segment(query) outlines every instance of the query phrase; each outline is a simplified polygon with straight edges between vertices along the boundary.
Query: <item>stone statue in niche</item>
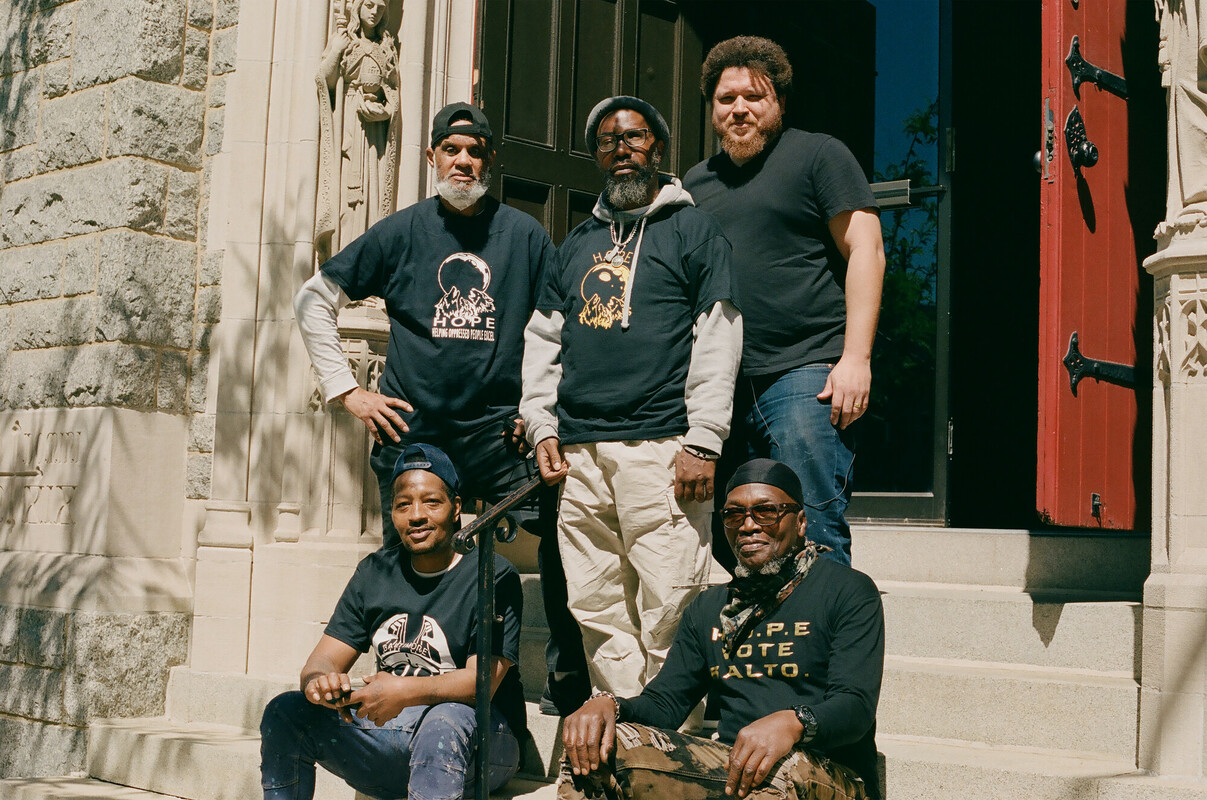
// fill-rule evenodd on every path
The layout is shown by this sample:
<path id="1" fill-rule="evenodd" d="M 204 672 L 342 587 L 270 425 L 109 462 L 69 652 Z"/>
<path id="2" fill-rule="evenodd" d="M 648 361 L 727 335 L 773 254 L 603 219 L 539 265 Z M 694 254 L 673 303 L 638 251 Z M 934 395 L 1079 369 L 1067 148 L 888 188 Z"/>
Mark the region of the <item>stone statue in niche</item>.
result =
<path id="1" fill-rule="evenodd" d="M 316 79 L 320 106 L 320 152 L 318 202 L 315 231 L 315 248 L 319 264 L 366 231 L 372 224 L 395 211 L 398 157 L 401 126 L 397 43 L 387 27 L 387 0 L 335 0 L 335 27 L 322 56 Z"/>
<path id="2" fill-rule="evenodd" d="M 1155 0 L 1160 28 L 1159 61 L 1162 73 L 1162 83 L 1168 90 L 1168 142 L 1169 176 L 1166 218 L 1158 227 L 1156 234 L 1164 247 L 1174 234 L 1184 235 L 1207 227 L 1207 93 L 1203 88 L 1207 83 L 1207 0 Z"/>

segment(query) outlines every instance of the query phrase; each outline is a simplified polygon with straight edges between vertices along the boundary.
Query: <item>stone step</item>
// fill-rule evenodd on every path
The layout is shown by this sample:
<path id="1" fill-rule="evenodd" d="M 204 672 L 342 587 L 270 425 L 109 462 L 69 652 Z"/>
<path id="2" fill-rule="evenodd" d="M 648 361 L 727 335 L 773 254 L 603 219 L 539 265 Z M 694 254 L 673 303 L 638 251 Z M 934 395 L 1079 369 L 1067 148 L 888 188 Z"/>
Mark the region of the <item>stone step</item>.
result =
<path id="1" fill-rule="evenodd" d="M 1054 668 L 1090 669 L 1139 676 L 1140 628 L 1141 603 L 1082 592 L 1026 592 L 1016 588 L 906 583 L 894 581 L 879 581 L 886 619 L 886 652 L 891 655 L 1012 663 Z"/>
<path id="2" fill-rule="evenodd" d="M 1124 758 L 1111 758 L 1063 750 L 979 745 L 942 739 L 885 735 L 877 736 L 877 746 L 885 758 L 886 796 L 890 800 L 932 800 L 949 798 L 965 800 L 1100 800 L 1099 788 L 1102 778 L 1135 772 L 1134 761 Z"/>
<path id="3" fill-rule="evenodd" d="M 21 778 L 0 780 L 0 800 L 172 800 L 169 796 L 88 778 L 69 776 L 71 777 Z"/>
<path id="4" fill-rule="evenodd" d="M 1029 590 L 1081 590 L 1118 593 L 1121 599 L 1138 600 L 1150 569 L 1150 535 L 1121 532 L 1100 533 L 1063 531 L 1058 534 L 1021 530 L 946 528 L 922 526 L 853 524 L 853 565 L 878 582 L 889 581 L 1014 587 Z M 923 552 L 932 557 L 918 557 Z"/>
<path id="5" fill-rule="evenodd" d="M 234 726 L 199 723 L 179 723 L 163 718 L 94 721 L 89 730 L 88 775 L 102 782 L 190 800 L 244 800 L 262 795 L 259 779 L 259 736 Z M 340 780 L 323 770 L 318 770 L 315 800 L 351 800 L 359 796 Z M 515 779 L 501 797 L 553 798 L 548 781 L 529 775 Z"/>
<path id="6" fill-rule="evenodd" d="M 1131 675 L 1087 670 L 1045 668 L 983 662 L 888 656 L 878 712 L 878 730 L 884 734 L 929 737 L 995 745 L 1072 750 L 1134 760 L 1137 744 L 1138 685 Z"/>
<path id="7" fill-rule="evenodd" d="M 0 780 L 0 800 L 180 800 L 173 796 L 146 791 L 85 777 L 56 777 Z M 556 788 L 552 783 L 515 778 L 499 791 L 490 796 L 499 800 L 556 800 Z M 358 800 L 370 800 L 366 796 L 354 793 L 348 790 L 344 796 Z M 211 800 L 208 798 L 197 798 L 194 800 Z"/>

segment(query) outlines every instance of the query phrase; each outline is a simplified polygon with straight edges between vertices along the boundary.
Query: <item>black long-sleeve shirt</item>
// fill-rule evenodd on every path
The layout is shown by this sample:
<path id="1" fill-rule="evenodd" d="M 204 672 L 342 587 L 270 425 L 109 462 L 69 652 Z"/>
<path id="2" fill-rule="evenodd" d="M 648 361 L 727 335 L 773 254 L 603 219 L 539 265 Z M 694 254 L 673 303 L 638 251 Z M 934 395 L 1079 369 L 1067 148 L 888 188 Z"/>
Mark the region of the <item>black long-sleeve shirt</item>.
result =
<path id="1" fill-rule="evenodd" d="M 721 655 L 720 612 L 730 595 L 727 587 L 708 588 L 687 608 L 663 668 L 636 699 L 620 699 L 621 719 L 664 728 L 677 728 L 707 692 L 720 711 L 718 731 L 720 740 L 731 745 L 742 728 L 758 719 L 800 703 L 811 707 L 818 723 L 817 735 L 806 746 L 857 772 L 864 779 L 870 797 L 877 797 L 875 718 L 884 662 L 884 624 L 880 594 L 869 576 L 826 559 L 817 559 L 804 580 L 779 607 L 762 620 L 728 660 Z"/>

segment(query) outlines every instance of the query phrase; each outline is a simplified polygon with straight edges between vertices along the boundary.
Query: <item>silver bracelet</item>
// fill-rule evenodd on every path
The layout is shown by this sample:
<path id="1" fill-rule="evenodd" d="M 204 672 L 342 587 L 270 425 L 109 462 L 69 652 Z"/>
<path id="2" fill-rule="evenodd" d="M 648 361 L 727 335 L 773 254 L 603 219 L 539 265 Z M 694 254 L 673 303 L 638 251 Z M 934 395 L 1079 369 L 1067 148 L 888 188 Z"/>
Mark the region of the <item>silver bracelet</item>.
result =
<path id="1" fill-rule="evenodd" d="M 620 706 L 618 701 L 614 694 L 607 691 L 595 690 L 592 694 L 592 699 L 599 697 L 608 697 L 613 703 L 615 711 L 615 722 L 619 722 L 620 712 Z"/>

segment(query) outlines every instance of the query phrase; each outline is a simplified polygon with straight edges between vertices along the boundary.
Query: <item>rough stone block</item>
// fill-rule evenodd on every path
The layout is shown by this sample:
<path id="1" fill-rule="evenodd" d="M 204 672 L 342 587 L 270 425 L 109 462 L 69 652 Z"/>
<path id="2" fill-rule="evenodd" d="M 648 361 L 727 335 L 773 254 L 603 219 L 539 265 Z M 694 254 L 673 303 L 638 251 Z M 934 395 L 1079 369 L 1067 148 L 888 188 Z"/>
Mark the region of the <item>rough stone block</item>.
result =
<path id="1" fill-rule="evenodd" d="M 58 274 L 64 262 L 64 246 L 60 243 L 48 243 L 14 250 L 0 251 L 0 298 L 11 304 L 29 300 L 55 297 L 59 295 Z"/>
<path id="2" fill-rule="evenodd" d="M 154 409 L 157 360 L 154 350 L 122 344 L 113 343 L 86 346 L 74 350 L 62 382 L 62 395 L 67 405 L 76 406 L 110 405 L 140 409 Z"/>
<path id="3" fill-rule="evenodd" d="M 209 352 L 198 352 L 193 355 L 190 366 L 189 403 L 189 410 L 195 412 L 205 412 L 207 405 L 207 399 L 209 360 Z"/>
<path id="4" fill-rule="evenodd" d="M 3 169 L 0 179 L 3 183 L 7 183 L 27 178 L 35 174 L 37 165 L 37 146 L 32 144 L 25 147 L 9 151 L 3 155 Z"/>
<path id="5" fill-rule="evenodd" d="M 0 713 L 32 719 L 54 722 L 64 722 L 63 698 L 65 674 L 62 669 L 50 669 L 19 664 L 0 664 Z"/>
<path id="6" fill-rule="evenodd" d="M 215 9 L 215 15 L 214 28 L 219 29 L 227 28 L 237 24 L 240 6 L 240 0 L 216 0 Z"/>
<path id="7" fill-rule="evenodd" d="M 210 72 L 214 75 L 223 75 L 234 71 L 236 63 L 237 28 L 228 28 L 228 29 L 216 31 L 211 42 L 211 53 Z"/>
<path id="8" fill-rule="evenodd" d="M 189 28 L 186 32 L 184 64 L 184 70 L 182 84 L 190 89 L 204 90 L 208 77 L 209 51 L 209 36 L 207 32 Z"/>
<path id="9" fill-rule="evenodd" d="M 193 499 L 208 499 L 211 493 L 212 455 L 207 453 L 190 453 L 187 460 L 186 497 Z"/>
<path id="10" fill-rule="evenodd" d="M 42 92 L 44 97 L 52 98 L 61 96 L 67 92 L 70 86 L 71 70 L 71 60 L 64 59 L 47 65 L 42 68 Z"/>
<path id="11" fill-rule="evenodd" d="M 97 269 L 98 237 L 76 237 L 65 242 L 65 254 L 61 277 L 61 288 L 63 296 L 70 296 L 89 293 L 95 291 L 97 283 Z"/>
<path id="12" fill-rule="evenodd" d="M 215 422 L 214 416 L 209 414 L 193 414 L 190 420 L 189 435 L 189 450 L 205 453 L 211 453 L 213 449 Z M 3 619 L 0 615 L 0 631 L 2 631 Z"/>
<path id="13" fill-rule="evenodd" d="M 31 22 L 32 31 L 30 38 L 30 63 L 39 65 L 68 58 L 71 53 L 71 45 L 75 16 L 75 5 L 68 5 L 53 8 L 33 16 Z"/>
<path id="14" fill-rule="evenodd" d="M 184 0 L 81 0 L 78 4 L 76 34 L 72 50 L 74 66 L 73 87 L 78 89 L 128 76 L 135 76 L 172 84 L 179 79 L 182 67 L 182 47 L 185 18 Z"/>
<path id="15" fill-rule="evenodd" d="M 10 408 L 62 407 L 65 403 L 63 388 L 67 371 L 73 362 L 77 351 L 73 349 L 50 349 L 46 350 L 14 351 L 10 354 L 6 366 L 3 394 Z"/>
<path id="16" fill-rule="evenodd" d="M 36 71 L 22 72 L 0 79 L 0 151 L 12 150 L 33 143 L 36 138 L 37 119 L 39 95 L 39 75 Z"/>
<path id="17" fill-rule="evenodd" d="M 221 317 L 221 287 L 211 286 L 199 289 L 197 304 L 197 319 L 199 323 L 217 323 Z"/>
<path id="18" fill-rule="evenodd" d="M 65 663 L 67 615 L 61 611 L 50 609 L 27 607 L 22 610 L 19 631 L 20 661 L 26 664 L 59 669 L 63 668 Z"/>
<path id="19" fill-rule="evenodd" d="M 0 774 L 28 777 L 44 777 L 57 776 L 82 770 L 86 762 L 86 730 L 82 728 L 42 723 L 13 717 L 0 716 L 0 741 L 7 743 L 0 751 Z"/>
<path id="20" fill-rule="evenodd" d="M 20 625 L 21 607 L 0 604 L 0 661 L 15 662 L 19 661 L 20 637 Z"/>
<path id="21" fill-rule="evenodd" d="M 170 176 L 164 227 L 167 234 L 178 239 L 193 241 L 197 239 L 200 177 L 199 173 L 174 172 Z"/>
<path id="22" fill-rule="evenodd" d="M 95 328 L 96 300 L 92 295 L 67 298 L 58 298 L 32 303 L 19 304 L 12 309 L 12 334 L 14 349 L 25 349 L 78 345 L 90 342 Z"/>
<path id="23" fill-rule="evenodd" d="M 12 3 L 6 3 L 4 7 L 8 13 L 0 14 L 0 40 L 6 44 L 0 51 L 0 74 L 8 74 L 20 72 L 28 68 L 32 36 L 32 27 L 29 23 L 30 9 L 19 7 Z"/>
<path id="24" fill-rule="evenodd" d="M 50 173 L 7 185 L 0 199 L 0 248 L 30 244 L 113 228 L 123 227 L 156 232 L 162 227 L 167 186 L 167 168 L 138 159 L 113 159 L 72 170 L 70 174 Z"/>
<path id="25" fill-rule="evenodd" d="M 38 147 L 39 173 L 100 160 L 104 151 L 105 88 L 98 87 L 44 102 L 41 111 L 42 127 Z"/>
<path id="26" fill-rule="evenodd" d="M 214 13 L 213 4 L 213 0 L 190 0 L 189 4 L 187 20 L 189 25 L 206 30 L 210 29 L 213 23 Z"/>
<path id="27" fill-rule="evenodd" d="M 204 254 L 201 260 L 201 267 L 199 275 L 199 285 L 206 286 L 215 285 L 219 284 L 221 280 L 224 251 L 210 251 Z"/>
<path id="28" fill-rule="evenodd" d="M 200 324 L 194 328 L 193 349 L 200 352 L 208 352 L 211 348 L 211 344 L 214 325 Z"/>
<path id="29" fill-rule="evenodd" d="M 224 129 L 224 108 L 216 108 L 210 110 L 207 115 L 205 137 L 205 155 L 214 156 L 221 151 Z"/>
<path id="30" fill-rule="evenodd" d="M 160 411 L 172 413 L 182 413 L 185 409 L 187 398 L 187 369 L 188 359 L 185 353 L 176 351 L 166 350 L 160 352 L 160 361 L 157 385 L 157 406 Z"/>
<path id="31" fill-rule="evenodd" d="M 100 263 L 105 266 L 100 272 L 97 291 L 99 300 L 97 333 L 99 339 L 173 346 L 183 349 L 190 345 L 192 332 L 196 253 L 196 245 L 128 231 L 114 231 L 100 237 Z"/>
<path id="32" fill-rule="evenodd" d="M 187 661 L 190 632 L 190 615 L 180 613 L 117 614 L 80 612 L 73 615 L 68 635 L 67 662 L 71 671 L 81 676 L 80 689 L 85 700 L 88 718 L 150 717 L 162 714 L 169 670 Z"/>
<path id="33" fill-rule="evenodd" d="M 204 94 L 186 89 L 130 78 L 116 83 L 111 87 L 110 102 L 108 155 L 139 155 L 185 167 L 200 167 L 200 150 L 203 132 Z"/>
<path id="34" fill-rule="evenodd" d="M 225 105 L 226 90 L 229 78 L 222 76 L 211 76 L 209 81 L 207 102 L 210 107 L 221 107 Z"/>

